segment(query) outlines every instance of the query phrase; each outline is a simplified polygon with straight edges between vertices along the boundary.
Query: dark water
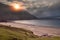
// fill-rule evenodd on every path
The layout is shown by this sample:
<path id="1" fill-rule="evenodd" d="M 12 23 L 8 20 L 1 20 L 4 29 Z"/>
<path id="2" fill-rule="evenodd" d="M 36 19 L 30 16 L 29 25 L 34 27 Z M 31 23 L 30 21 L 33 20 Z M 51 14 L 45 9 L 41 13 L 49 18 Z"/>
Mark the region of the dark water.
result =
<path id="1" fill-rule="evenodd" d="M 48 26 L 60 28 L 60 20 L 17 20 L 19 21 L 14 21 L 18 23 L 30 24 L 41 26 Z"/>

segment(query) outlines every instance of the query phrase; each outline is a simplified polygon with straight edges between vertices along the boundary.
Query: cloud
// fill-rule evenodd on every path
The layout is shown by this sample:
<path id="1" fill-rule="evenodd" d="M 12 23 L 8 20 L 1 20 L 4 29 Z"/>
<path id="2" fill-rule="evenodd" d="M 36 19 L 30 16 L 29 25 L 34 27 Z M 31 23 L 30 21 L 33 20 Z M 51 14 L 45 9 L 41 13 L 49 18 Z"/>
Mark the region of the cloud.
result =
<path id="1" fill-rule="evenodd" d="M 56 16 L 56 15 L 59 16 L 60 14 L 59 14 L 60 12 L 59 12 L 59 9 L 60 9 L 59 3 L 60 4 L 60 0 L 28 0 L 28 1 L 26 1 L 24 3 L 26 7 L 28 7 L 28 9 L 27 9 L 30 13 L 36 16 L 38 16 L 38 17 L 48 17 L 48 16 Z M 7 0 L 0 0 L 0 2 L 6 3 L 6 4 L 9 4 L 7 3 Z M 12 1 L 12 0 L 8 0 L 8 1 Z M 21 0 L 18 0 L 18 1 L 21 1 Z M 28 2 L 29 1 L 29 2 Z"/>
<path id="2" fill-rule="evenodd" d="M 51 17 L 52 16 L 52 17 L 55 17 L 55 16 L 60 16 L 60 11 L 59 10 L 60 10 L 60 5 L 59 5 L 60 4 L 60 0 L 38 0 L 35 2 L 35 5 L 33 4 L 33 7 L 32 8 L 30 8 L 30 10 L 29 10 L 34 15 L 40 18 L 40 17 Z M 39 6 L 38 8 L 37 6 Z M 38 5 L 39 4 L 39 5 Z M 33 9 L 33 10 L 32 10 Z"/>

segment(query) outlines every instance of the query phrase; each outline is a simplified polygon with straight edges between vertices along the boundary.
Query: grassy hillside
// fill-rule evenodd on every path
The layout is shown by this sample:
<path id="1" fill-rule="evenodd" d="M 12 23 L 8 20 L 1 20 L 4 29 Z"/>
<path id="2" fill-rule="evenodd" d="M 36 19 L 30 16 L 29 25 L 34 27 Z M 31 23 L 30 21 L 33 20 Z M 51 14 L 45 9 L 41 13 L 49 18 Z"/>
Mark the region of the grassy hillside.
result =
<path id="1" fill-rule="evenodd" d="M 11 26 L 0 25 L 0 40 L 60 40 L 60 37 L 42 37 L 44 36 L 41 37 L 34 35 L 32 31 L 31 33 L 31 31 L 20 28 L 19 29 L 17 28 L 9 27 Z"/>

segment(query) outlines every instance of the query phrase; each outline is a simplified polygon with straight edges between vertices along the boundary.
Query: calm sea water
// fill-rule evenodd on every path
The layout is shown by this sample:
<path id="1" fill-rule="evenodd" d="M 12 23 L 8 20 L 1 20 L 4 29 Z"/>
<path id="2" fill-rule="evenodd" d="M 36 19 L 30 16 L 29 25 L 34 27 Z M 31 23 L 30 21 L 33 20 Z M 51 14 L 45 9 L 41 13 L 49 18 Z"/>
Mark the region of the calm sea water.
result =
<path id="1" fill-rule="evenodd" d="M 58 28 L 59 27 L 60 29 L 60 20 L 20 20 L 16 21 L 13 21 L 19 23 L 29 24 L 41 26 L 48 26 L 57 27 Z"/>

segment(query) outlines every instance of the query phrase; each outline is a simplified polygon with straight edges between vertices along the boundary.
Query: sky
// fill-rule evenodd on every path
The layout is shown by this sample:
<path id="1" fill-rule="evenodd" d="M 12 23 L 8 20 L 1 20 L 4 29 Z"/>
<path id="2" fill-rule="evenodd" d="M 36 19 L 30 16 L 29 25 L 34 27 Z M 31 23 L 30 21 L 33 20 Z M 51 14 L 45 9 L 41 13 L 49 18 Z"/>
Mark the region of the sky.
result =
<path id="1" fill-rule="evenodd" d="M 55 16 L 60 16 L 60 11 L 57 9 L 54 8 L 59 7 L 54 5 L 56 5 L 56 4 L 60 5 L 60 4 L 57 3 L 60 3 L 60 0 L 22 0 L 25 1 L 25 5 L 28 6 L 29 9 L 28 10 L 31 14 L 36 16 L 40 18 L 40 17 L 44 17 Z M 0 2 L 5 3 L 3 4 L 8 4 L 8 1 L 6 0 L 0 0 Z M 48 8 L 50 8 L 56 9 L 54 10 L 52 11 Z M 17 1 L 22 1 L 20 0 L 19 0 Z M 12 0 L 8 0 L 10 1 Z"/>

